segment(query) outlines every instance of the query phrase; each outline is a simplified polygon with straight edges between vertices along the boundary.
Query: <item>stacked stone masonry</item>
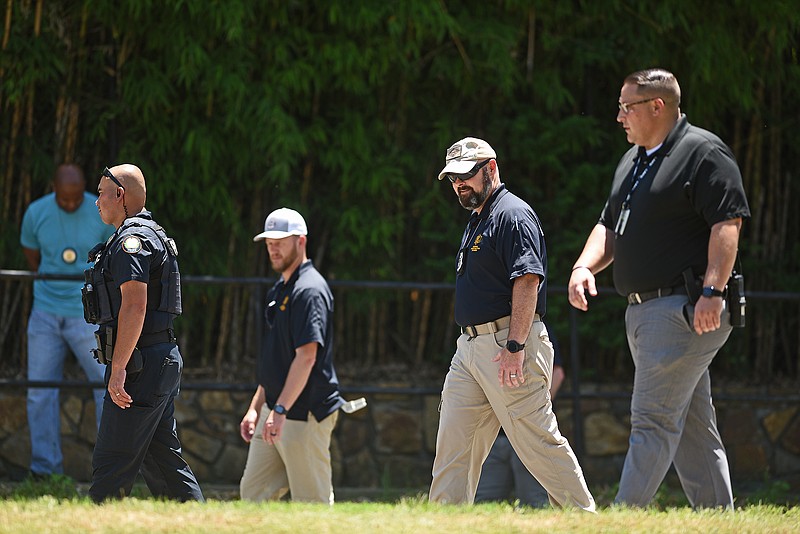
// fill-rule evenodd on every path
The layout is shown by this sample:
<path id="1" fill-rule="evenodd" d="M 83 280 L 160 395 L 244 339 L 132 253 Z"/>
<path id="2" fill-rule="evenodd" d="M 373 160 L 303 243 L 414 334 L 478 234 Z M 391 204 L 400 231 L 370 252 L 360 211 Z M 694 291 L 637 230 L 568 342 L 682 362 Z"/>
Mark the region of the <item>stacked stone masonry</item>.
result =
<path id="1" fill-rule="evenodd" d="M 335 488 L 417 488 L 424 493 L 430 483 L 438 420 L 439 395 L 393 394 L 369 394 L 367 408 L 352 414 L 340 414 L 332 445 Z M 769 480 L 786 480 L 794 491 L 800 490 L 800 406 L 791 402 L 744 401 L 734 399 L 715 402 L 721 432 L 728 451 L 734 484 L 757 484 Z M 239 436 L 238 425 L 252 394 L 241 392 L 184 390 L 176 402 L 176 416 L 185 453 L 201 484 L 238 484 L 246 460 L 247 446 Z M 588 398 L 581 401 L 584 452 L 580 460 L 590 487 L 597 490 L 617 483 L 626 451 L 629 428 L 629 399 Z M 73 389 L 61 391 L 62 444 L 65 473 L 78 481 L 88 481 L 91 477 L 91 457 L 95 431 L 94 414 L 88 390 Z M 0 391 L 0 479 L 20 479 L 28 470 L 30 442 L 27 425 L 25 391 L 20 389 Z M 562 433 L 574 444 L 573 400 L 565 396 L 556 400 L 555 407 Z M 763 391 L 739 388 L 726 396 L 754 397 Z M 625 391 L 624 385 L 603 385 L 605 391 Z M 771 392 L 778 396 L 796 395 L 796 390 Z M 586 386 L 583 391 L 597 391 L 599 387 Z M 383 385 L 398 388 L 397 383 Z"/>

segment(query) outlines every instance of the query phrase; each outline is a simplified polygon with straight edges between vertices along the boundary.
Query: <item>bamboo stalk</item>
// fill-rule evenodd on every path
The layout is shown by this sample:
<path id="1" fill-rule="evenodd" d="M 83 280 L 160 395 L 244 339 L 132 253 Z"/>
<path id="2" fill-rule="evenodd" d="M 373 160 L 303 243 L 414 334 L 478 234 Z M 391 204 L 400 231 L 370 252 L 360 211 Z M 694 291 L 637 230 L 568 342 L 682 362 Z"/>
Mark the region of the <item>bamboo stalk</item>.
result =
<path id="1" fill-rule="evenodd" d="M 13 0 L 7 0 L 5 21 L 4 24 L 4 33 L 2 43 L 2 50 L 5 51 L 10 37 L 10 31 L 13 9 Z M 0 75 L 3 73 L 0 71 Z"/>
<path id="2" fill-rule="evenodd" d="M 424 362 L 424 357 L 425 353 L 432 308 L 432 292 L 429 290 L 423 292 L 421 317 L 420 318 L 420 326 L 415 360 L 415 364 L 418 366 Z"/>
<path id="3" fill-rule="evenodd" d="M 35 13 L 34 26 L 34 36 L 38 38 L 41 32 L 41 23 L 43 7 L 43 0 L 37 0 Z"/>
<path id="4" fill-rule="evenodd" d="M 220 320 L 220 329 L 217 340 L 217 344 L 215 358 L 215 367 L 217 379 L 221 379 L 222 369 L 226 346 L 229 346 L 230 324 L 236 318 L 231 316 L 233 315 L 233 295 L 234 291 L 225 291 L 223 299 L 222 312 Z M 236 239 L 232 238 L 228 240 L 228 246 L 227 257 L 229 258 L 228 265 L 228 271 L 230 272 L 234 270 L 232 265 L 233 259 L 237 257 L 236 250 Z"/>
<path id="5" fill-rule="evenodd" d="M 535 31 L 536 13 L 533 7 L 529 9 L 528 26 L 528 36 L 526 62 L 526 79 L 528 82 L 532 81 L 534 66 L 535 44 L 535 39 L 536 29 Z"/>
<path id="6" fill-rule="evenodd" d="M 4 345 L 7 333 L 9 329 L 14 322 L 10 319 L 14 316 L 12 302 L 11 280 L 7 280 L 3 282 L 3 289 L 2 302 L 0 305 L 0 348 Z"/>
<path id="7" fill-rule="evenodd" d="M 0 50 L 5 51 L 7 47 L 10 38 L 12 14 L 13 12 L 13 0 L 7 0 L 6 10 L 4 24 L 4 32 L 1 45 L 0 46 Z M 4 102 L 2 90 L 4 86 L 4 68 L 0 67 L 0 106 Z"/>
<path id="8" fill-rule="evenodd" d="M 369 319 L 367 322 L 368 326 L 367 349 L 366 359 L 368 364 L 373 364 L 376 360 L 376 355 L 377 351 L 376 349 L 378 333 L 378 329 L 377 325 L 378 319 L 378 307 L 376 302 L 372 301 L 369 306 Z"/>
<path id="9" fill-rule="evenodd" d="M 27 142 L 23 143 L 20 170 L 20 179 L 22 186 L 17 197 L 17 201 L 14 216 L 14 220 L 21 221 L 24 208 L 29 205 L 32 200 L 32 179 L 31 174 L 32 152 L 34 125 L 34 111 L 35 89 L 33 85 L 29 90 L 26 103 L 25 134 L 27 138 Z"/>
<path id="10" fill-rule="evenodd" d="M 231 288 L 232 297 L 233 320 L 230 328 L 231 333 L 229 338 L 227 355 L 228 353 L 227 363 L 230 364 L 238 363 L 241 359 L 241 354 L 243 353 L 245 320 L 247 316 L 246 311 L 246 299 L 242 298 L 244 289 L 242 288 Z"/>
<path id="11" fill-rule="evenodd" d="M 222 379 L 222 368 L 224 361 L 225 350 L 227 343 L 230 329 L 232 300 L 230 291 L 226 291 L 223 297 L 222 308 L 219 319 L 219 331 L 217 339 L 217 343 L 215 357 L 215 372 L 217 381 Z"/>
<path id="12" fill-rule="evenodd" d="M 12 192 L 13 177 L 18 134 L 21 125 L 22 117 L 22 108 L 19 102 L 15 102 L 11 123 L 11 130 L 9 136 L 8 152 L 6 158 L 6 164 L 4 182 L 3 210 L 2 214 L 5 219 L 10 211 L 10 207 Z"/>

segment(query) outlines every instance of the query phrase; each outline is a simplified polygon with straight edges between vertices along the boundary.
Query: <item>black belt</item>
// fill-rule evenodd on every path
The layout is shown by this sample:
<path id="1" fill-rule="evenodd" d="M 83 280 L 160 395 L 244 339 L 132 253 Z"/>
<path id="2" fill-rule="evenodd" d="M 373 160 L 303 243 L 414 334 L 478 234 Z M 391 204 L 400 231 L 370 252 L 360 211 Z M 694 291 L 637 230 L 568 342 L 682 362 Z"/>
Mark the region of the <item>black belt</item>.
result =
<path id="1" fill-rule="evenodd" d="M 161 343 L 173 343 L 177 341 L 173 330 L 172 328 L 163 331 L 152 333 L 145 333 L 141 334 L 136 346 L 141 349 L 142 348 Z"/>
<path id="2" fill-rule="evenodd" d="M 630 305 L 640 304 L 653 299 L 673 295 L 684 295 L 688 294 L 684 285 L 674 286 L 675 287 L 660 288 L 656 290 L 645 292 L 637 292 L 628 294 L 627 300 Z"/>

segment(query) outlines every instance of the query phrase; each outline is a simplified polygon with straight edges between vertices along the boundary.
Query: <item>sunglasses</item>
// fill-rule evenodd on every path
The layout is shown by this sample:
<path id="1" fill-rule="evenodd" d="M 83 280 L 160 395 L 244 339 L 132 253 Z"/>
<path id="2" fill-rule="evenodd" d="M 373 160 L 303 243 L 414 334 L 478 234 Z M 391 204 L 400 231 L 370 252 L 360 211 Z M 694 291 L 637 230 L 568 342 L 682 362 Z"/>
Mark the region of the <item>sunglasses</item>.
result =
<path id="1" fill-rule="evenodd" d="M 124 190 L 125 190 L 125 188 L 120 182 L 111 172 L 107 167 L 105 167 L 101 175 L 108 178 L 113 181 L 116 185 Z"/>
<path id="2" fill-rule="evenodd" d="M 448 173 L 445 175 L 451 183 L 456 183 L 457 180 L 466 181 L 473 177 L 477 174 L 479 170 L 489 163 L 493 159 L 491 158 L 475 165 L 471 170 L 466 173 L 456 174 L 452 173 Z"/>

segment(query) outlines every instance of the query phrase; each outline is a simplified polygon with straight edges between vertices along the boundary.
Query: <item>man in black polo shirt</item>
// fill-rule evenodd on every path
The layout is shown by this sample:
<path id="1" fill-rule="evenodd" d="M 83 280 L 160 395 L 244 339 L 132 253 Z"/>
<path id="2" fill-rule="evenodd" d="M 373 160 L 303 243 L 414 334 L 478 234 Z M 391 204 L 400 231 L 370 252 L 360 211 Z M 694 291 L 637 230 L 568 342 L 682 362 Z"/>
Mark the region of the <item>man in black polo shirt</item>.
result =
<path id="1" fill-rule="evenodd" d="M 734 507 L 726 452 L 718 432 L 712 403 L 708 366 L 731 333 L 730 315 L 725 308 L 724 291 L 734 265 L 742 219 L 750 215 L 739 170 L 730 149 L 714 134 L 691 125 L 680 111 L 680 88 L 674 75 L 662 69 L 650 69 L 629 74 L 622 87 L 617 118 L 633 146 L 618 163 L 611 191 L 600 219 L 573 268 L 568 290 L 571 304 L 584 311 L 589 308 L 585 292 L 596 296 L 595 274 L 614 262 L 613 277 L 617 292 L 629 298 L 626 319 L 627 336 L 635 367 L 629 448 L 615 502 L 635 506 L 646 506 L 655 494 L 668 469 L 673 462 L 689 501 L 695 507 Z M 695 279 L 702 280 L 702 294 L 693 296 Z"/>
<path id="2" fill-rule="evenodd" d="M 282 276 L 267 294 L 265 339 L 257 368 L 258 387 L 240 426 L 241 437 L 250 444 L 247 461 L 240 484 L 241 499 L 257 501 L 280 499 L 288 490 L 293 501 L 319 502 L 330 504 L 334 502 L 330 453 L 330 440 L 337 418 L 338 408 L 343 404 L 333 363 L 333 296 L 326 282 L 306 256 L 307 225 L 299 212 L 282 207 L 271 213 L 265 221 L 264 232 L 254 237 L 254 241 L 265 240 L 272 268 Z"/>
<path id="3" fill-rule="evenodd" d="M 553 348 L 544 325 L 547 263 L 544 235 L 538 218 L 529 205 L 508 191 L 501 182 L 495 151 L 484 140 L 468 137 L 451 146 L 446 153 L 446 165 L 437 178 L 449 178 L 461 205 L 472 212 L 456 258 L 456 291 L 455 318 L 462 332 L 444 384 L 430 498 L 434 502 L 473 503 L 482 465 L 501 427 L 524 465 L 546 489 L 553 505 L 577 507 L 593 513 L 595 504 L 583 477 L 582 470 L 567 440 L 560 434 L 548 390 L 552 379 Z"/>

